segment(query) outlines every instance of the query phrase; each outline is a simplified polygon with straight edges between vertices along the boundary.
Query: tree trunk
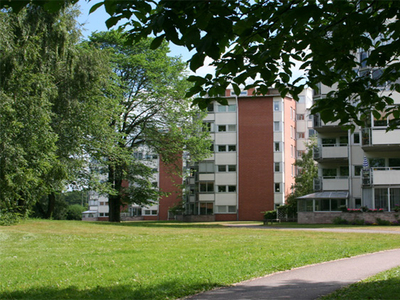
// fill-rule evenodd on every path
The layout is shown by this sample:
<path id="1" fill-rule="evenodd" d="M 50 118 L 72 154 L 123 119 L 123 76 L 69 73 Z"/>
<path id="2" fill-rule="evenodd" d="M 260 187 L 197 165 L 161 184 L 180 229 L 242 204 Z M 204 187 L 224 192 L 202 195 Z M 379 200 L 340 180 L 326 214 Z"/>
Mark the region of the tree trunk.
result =
<path id="1" fill-rule="evenodd" d="M 48 207 L 47 212 L 45 217 L 48 219 L 50 219 L 52 216 L 54 212 L 56 197 L 55 192 L 51 192 L 48 196 Z"/>
<path id="2" fill-rule="evenodd" d="M 121 195 L 120 190 L 121 192 L 121 187 L 122 181 L 119 177 L 119 172 L 116 172 L 116 168 L 114 166 L 110 166 L 109 169 L 109 177 L 108 179 L 111 184 L 113 188 L 117 193 L 118 194 L 114 195 L 109 194 L 109 222 L 119 222 L 121 221 L 120 217 Z M 118 170 L 118 165 L 117 168 Z"/>

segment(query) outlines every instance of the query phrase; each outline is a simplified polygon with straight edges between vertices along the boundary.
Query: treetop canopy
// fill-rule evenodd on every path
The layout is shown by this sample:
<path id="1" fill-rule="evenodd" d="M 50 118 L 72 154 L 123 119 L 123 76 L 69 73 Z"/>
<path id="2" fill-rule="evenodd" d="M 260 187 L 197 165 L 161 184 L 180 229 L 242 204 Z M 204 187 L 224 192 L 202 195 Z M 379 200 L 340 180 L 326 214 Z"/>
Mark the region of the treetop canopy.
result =
<path id="1" fill-rule="evenodd" d="M 398 109 L 393 107 L 394 102 L 390 91 L 400 92 L 400 63 L 397 59 L 400 49 L 400 1 L 280 0 L 188 1 L 148 0 L 105 0 L 92 7 L 92 11 L 103 5 L 111 17 L 105 23 L 110 28 L 123 20 L 131 41 L 135 41 L 153 35 L 152 48 L 157 48 L 164 40 L 195 51 L 189 62 L 190 69 L 194 71 L 203 66 L 205 58 L 209 56 L 214 60 L 215 74 L 203 77 L 192 76 L 188 79 L 194 83 L 187 96 L 200 95 L 193 102 L 204 108 L 211 99 L 223 95 L 226 88 L 231 85 L 238 95 L 241 86 L 245 89 L 254 88 L 261 94 L 265 94 L 270 87 L 274 86 L 284 95 L 290 93 L 295 99 L 306 85 L 316 89 L 319 83 L 336 88 L 314 104 L 313 112 L 319 112 L 324 121 L 340 121 L 342 125 L 354 121 L 361 125 L 363 119 L 372 111 L 376 117 L 392 115 L 396 119 L 400 117 Z M 0 8 L 8 5 L 17 10 L 28 0 L 7 2 L 2 0 Z M 305 75 L 293 79 L 293 65 L 298 64 Z M 44 0 L 31 2 L 56 8 L 55 1 Z M 360 61 L 360 51 L 366 53 Z"/>

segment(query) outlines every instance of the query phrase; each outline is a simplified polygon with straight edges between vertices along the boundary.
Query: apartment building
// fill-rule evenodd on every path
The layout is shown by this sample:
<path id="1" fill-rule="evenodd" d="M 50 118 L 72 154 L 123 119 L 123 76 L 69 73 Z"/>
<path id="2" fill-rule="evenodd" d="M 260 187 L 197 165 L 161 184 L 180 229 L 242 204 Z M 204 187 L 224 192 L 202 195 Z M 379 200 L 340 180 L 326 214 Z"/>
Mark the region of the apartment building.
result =
<path id="1" fill-rule="evenodd" d="M 308 109 L 310 108 L 312 100 L 312 91 L 308 89 L 303 92 L 299 103 L 290 97 L 281 97 L 277 90 L 271 88 L 267 95 L 253 96 L 253 90 L 242 91 L 238 96 L 231 90 L 227 90 L 224 96 L 229 105 L 221 105 L 216 102 L 211 102 L 208 108 L 208 114 L 204 120 L 205 128 L 210 131 L 213 142 L 213 153 L 210 157 L 191 167 L 191 174 L 186 180 L 186 214 L 191 216 L 188 220 L 200 220 L 203 215 L 206 220 L 261 220 L 263 216 L 262 212 L 271 210 L 285 203 L 285 199 L 291 192 L 296 172 L 295 164 L 296 156 L 306 149 L 304 143 L 312 132 Z"/>
<path id="2" fill-rule="evenodd" d="M 318 162 L 319 176 L 314 183 L 316 193 L 302 197 L 299 202 L 299 212 L 311 212 L 340 211 L 340 206 L 345 205 L 350 208 L 358 208 L 365 206 L 371 209 L 382 209 L 386 211 L 393 211 L 395 207 L 400 205 L 400 129 L 386 132 L 392 118 L 381 118 L 377 119 L 371 114 L 363 127 L 357 126 L 354 131 L 346 130 L 339 126 L 337 122 L 325 123 L 321 121 L 319 115 L 314 115 L 314 128 L 318 134 L 318 145 L 314 150 L 314 159 Z M 314 101 L 319 101 L 333 89 L 322 85 L 314 97 Z M 394 105 L 400 105 L 400 93 L 387 91 L 382 85 L 382 94 L 389 96 L 394 100 Z M 368 69 L 368 66 L 361 64 L 360 72 L 360 76 L 366 76 L 361 73 L 368 74 L 375 76 L 379 75 L 378 70 Z M 366 59 L 366 52 L 362 51 L 357 54 L 361 62 Z"/>
<path id="3" fill-rule="evenodd" d="M 152 168 L 153 172 L 152 179 L 152 185 L 165 193 L 165 196 L 160 197 L 159 201 L 148 205 L 128 204 L 121 206 L 121 220 L 167 220 L 170 218 L 169 213 L 169 209 L 175 204 L 182 200 L 182 176 L 171 171 L 170 167 L 162 162 L 159 155 L 154 153 L 147 147 L 144 146 L 137 149 L 133 154 L 135 158 L 148 167 Z M 82 213 L 82 220 L 89 221 L 108 221 L 109 208 L 107 195 L 102 195 L 92 190 L 89 195 L 89 210 Z M 177 164 L 182 166 L 182 158 L 178 156 Z"/>

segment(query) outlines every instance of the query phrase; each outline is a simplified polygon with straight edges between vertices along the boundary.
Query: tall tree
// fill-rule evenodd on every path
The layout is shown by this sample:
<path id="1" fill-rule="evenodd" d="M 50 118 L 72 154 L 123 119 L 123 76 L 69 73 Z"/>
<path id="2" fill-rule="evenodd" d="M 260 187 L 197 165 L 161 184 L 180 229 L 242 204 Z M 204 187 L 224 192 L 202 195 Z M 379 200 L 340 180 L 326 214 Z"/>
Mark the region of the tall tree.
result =
<path id="1" fill-rule="evenodd" d="M 295 177 L 295 182 L 292 193 L 287 197 L 286 201 L 286 205 L 289 213 L 297 212 L 297 198 L 311 193 L 314 191 L 313 183 L 314 179 L 318 177 L 318 167 L 313 158 L 313 150 L 317 143 L 316 138 L 311 138 L 306 146 L 306 152 L 302 153 L 301 158 L 296 160 L 295 165 L 298 169 L 298 173 Z"/>
<path id="2" fill-rule="evenodd" d="M 190 101 L 183 96 L 188 87 L 184 74 L 185 65 L 179 58 L 172 58 L 168 56 L 169 49 L 165 43 L 156 50 L 150 50 L 151 39 L 146 39 L 134 44 L 129 44 L 125 34 L 118 31 L 105 32 L 95 33 L 90 37 L 90 43 L 101 49 L 110 53 L 113 70 L 115 75 L 113 80 L 120 86 L 114 95 L 120 102 L 120 111 L 118 117 L 111 122 L 111 126 L 119 133 L 121 138 L 114 146 L 118 151 L 108 158 L 108 180 L 113 189 L 109 194 L 109 219 L 113 222 L 120 222 L 120 207 L 122 203 L 131 202 L 142 204 L 157 200 L 160 194 L 151 184 L 151 170 L 133 156 L 134 150 L 144 145 L 156 153 L 160 154 L 163 161 L 171 166 L 179 162 L 178 158 L 184 150 L 190 152 L 193 159 L 200 159 L 208 152 L 207 135 L 200 130 L 201 124 L 200 111 L 189 107 Z M 129 181 L 129 186 L 123 184 Z"/>
<path id="3" fill-rule="evenodd" d="M 40 7 L 31 5 L 17 14 L 9 11 L 0 12 L 2 38 L 0 44 L 2 52 L 0 59 L 0 71 L 1 115 L 0 122 L 2 130 L 0 142 L 2 150 L 0 154 L 1 169 L 0 174 L 1 185 L 0 198 L 4 206 L 25 212 L 43 194 L 49 194 L 48 206 L 45 210 L 47 217 L 51 217 L 55 202 L 55 193 L 62 190 L 69 181 L 78 181 L 90 156 L 103 155 L 107 147 L 107 143 L 114 135 L 108 124 L 114 112 L 114 102 L 105 96 L 105 89 L 109 81 L 108 59 L 101 51 L 78 45 L 80 34 L 75 18 L 78 10 L 66 6 L 61 12 L 50 13 Z"/>

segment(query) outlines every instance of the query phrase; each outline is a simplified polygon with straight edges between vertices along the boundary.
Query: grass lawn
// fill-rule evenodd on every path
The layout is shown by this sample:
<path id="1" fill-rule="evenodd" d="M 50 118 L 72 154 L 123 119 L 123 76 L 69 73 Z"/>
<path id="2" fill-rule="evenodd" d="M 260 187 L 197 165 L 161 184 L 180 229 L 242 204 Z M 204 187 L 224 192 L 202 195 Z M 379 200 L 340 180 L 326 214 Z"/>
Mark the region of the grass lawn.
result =
<path id="1" fill-rule="evenodd" d="M 327 296 L 321 298 L 321 300 L 346 299 L 358 300 L 371 299 L 399 299 L 400 291 L 400 267 L 399 267 L 380 273 L 374 276 L 349 286 L 341 289 Z"/>
<path id="2" fill-rule="evenodd" d="M 117 224 L 96 222 L 30 220 L 12 227 L 0 227 L 0 299 L 174 299 L 217 287 L 279 271 L 315 263 L 376 251 L 400 247 L 400 235 L 384 234 L 295 231 L 270 230 L 250 228 L 227 228 L 218 223 L 132 222 Z"/>

